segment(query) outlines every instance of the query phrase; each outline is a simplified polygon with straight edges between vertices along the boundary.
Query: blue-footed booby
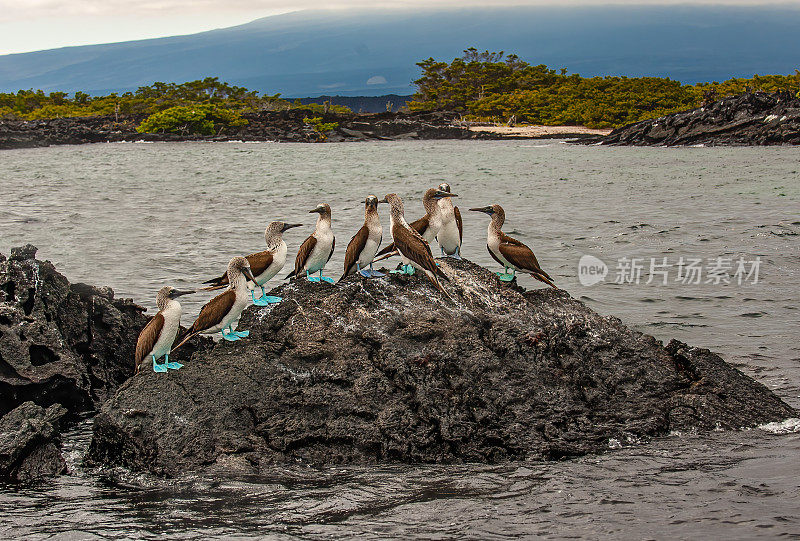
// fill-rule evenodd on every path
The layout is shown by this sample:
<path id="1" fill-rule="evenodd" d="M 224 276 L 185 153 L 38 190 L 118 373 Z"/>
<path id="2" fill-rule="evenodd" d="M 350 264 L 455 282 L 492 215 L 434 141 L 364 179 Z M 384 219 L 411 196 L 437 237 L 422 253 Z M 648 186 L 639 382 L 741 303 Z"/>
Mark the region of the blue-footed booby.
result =
<path id="1" fill-rule="evenodd" d="M 344 264 L 344 273 L 340 280 L 351 274 L 357 272 L 366 277 L 382 277 L 384 274 L 374 270 L 372 264 L 382 240 L 382 228 L 377 210 L 378 198 L 371 194 L 365 201 L 365 218 L 362 226 L 347 246 Z"/>
<path id="2" fill-rule="evenodd" d="M 492 219 L 488 227 L 487 248 L 492 258 L 505 267 L 505 273 L 497 273 L 502 281 L 513 281 L 514 275 L 508 273 L 509 267 L 513 270 L 528 273 L 534 278 L 547 284 L 554 288 L 558 289 L 548 274 L 540 268 L 538 261 L 531 249 L 521 242 L 506 235 L 501 230 L 505 217 L 504 209 L 499 205 L 495 204 L 490 206 L 469 209 L 473 211 L 487 213 Z"/>
<path id="3" fill-rule="evenodd" d="M 438 200 L 438 205 L 440 209 L 442 224 L 436 237 L 439 244 L 442 255 L 447 255 L 457 259 L 461 259 L 460 252 L 463 236 L 463 224 L 459 208 L 454 205 L 451 198 L 444 197 Z M 451 186 L 445 182 L 439 185 L 438 189 L 444 192 L 451 192 Z"/>
<path id="4" fill-rule="evenodd" d="M 435 188 L 431 188 L 425 191 L 423 198 L 423 203 L 426 213 L 423 217 L 413 222 L 409 225 L 414 231 L 420 234 L 425 241 L 429 244 L 434 240 L 442 225 L 442 213 L 437 201 L 443 198 L 457 197 L 458 195 Z M 396 255 L 397 251 L 393 242 L 379 252 L 377 261 Z"/>
<path id="5" fill-rule="evenodd" d="M 169 356 L 180 326 L 180 320 L 182 313 L 182 307 L 176 299 L 180 296 L 195 292 L 191 290 L 178 290 L 172 287 L 166 286 L 160 289 L 157 295 L 157 306 L 159 311 L 147 324 L 141 332 L 138 338 L 135 353 L 135 373 L 139 372 L 141 363 L 148 358 L 152 358 L 154 372 L 167 372 L 168 368 L 175 369 L 181 368 L 183 364 L 169 361 Z M 162 356 L 166 358 L 164 364 L 156 363 Z"/>
<path id="6" fill-rule="evenodd" d="M 404 271 L 409 274 L 413 274 L 413 268 L 423 271 L 428 278 L 444 295 L 449 297 L 439 282 L 439 277 L 449 281 L 448 277 L 441 271 L 434 260 L 428 243 L 418 232 L 411 228 L 404 218 L 404 209 L 402 201 L 398 194 L 387 194 L 381 202 L 390 204 L 390 230 L 393 242 L 396 246 L 402 260 Z"/>
<path id="7" fill-rule="evenodd" d="M 245 256 L 255 278 L 255 282 L 248 281 L 247 285 L 251 292 L 251 297 L 254 304 L 262 306 L 280 302 L 282 297 L 267 296 L 264 285 L 281 271 L 285 265 L 287 253 L 287 246 L 282 237 L 283 232 L 303 224 L 289 224 L 279 221 L 273 221 L 267 227 L 264 234 L 267 246 L 267 250 L 262 251 Z M 212 284 L 204 290 L 212 290 L 221 289 L 229 284 L 227 273 L 217 278 L 204 282 L 204 284 Z M 260 287 L 261 291 L 259 298 L 255 297 L 255 287 Z"/>
<path id="8" fill-rule="evenodd" d="M 249 331 L 232 331 L 231 326 L 237 320 L 248 303 L 249 293 L 247 286 L 247 280 L 255 282 L 250 266 L 246 258 L 238 256 L 230 260 L 227 271 L 228 287 L 225 292 L 213 298 L 202 308 L 198 317 L 192 325 L 184 334 L 178 347 L 197 334 L 211 334 L 217 332 L 221 332 L 223 338 L 228 341 L 236 341 L 249 335 Z"/>
<path id="9" fill-rule="evenodd" d="M 335 237 L 331 228 L 331 209 L 328 204 L 322 203 L 308 213 L 319 213 L 314 232 L 301 245 L 295 260 L 295 269 L 285 278 L 298 277 L 305 271 L 307 279 L 314 282 L 324 281 L 334 283 L 333 279 L 329 277 L 323 277 L 322 273 L 325 266 L 330 259 L 335 248 Z M 313 277 L 309 275 L 319 272 L 319 277 Z"/>

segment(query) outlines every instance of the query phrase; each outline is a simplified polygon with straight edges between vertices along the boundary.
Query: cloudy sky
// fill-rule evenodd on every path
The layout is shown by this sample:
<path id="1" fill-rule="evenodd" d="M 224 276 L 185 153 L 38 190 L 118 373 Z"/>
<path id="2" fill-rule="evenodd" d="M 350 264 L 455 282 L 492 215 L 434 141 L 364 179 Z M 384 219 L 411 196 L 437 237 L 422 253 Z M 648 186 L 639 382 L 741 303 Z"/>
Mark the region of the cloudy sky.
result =
<path id="1" fill-rule="evenodd" d="M 413 8 L 440 6 L 576 4 L 584 5 L 613 4 L 645 5 L 664 4 L 692 4 L 695 0 L 544 0 L 494 1 L 452 0 L 176 0 L 0 0 L 0 54 L 5 54 L 75 45 L 103 43 L 191 33 L 245 23 L 257 18 L 302 9 L 364 7 Z M 798 5 L 798 0 L 702 0 L 704 4 L 753 5 L 762 4 Z"/>

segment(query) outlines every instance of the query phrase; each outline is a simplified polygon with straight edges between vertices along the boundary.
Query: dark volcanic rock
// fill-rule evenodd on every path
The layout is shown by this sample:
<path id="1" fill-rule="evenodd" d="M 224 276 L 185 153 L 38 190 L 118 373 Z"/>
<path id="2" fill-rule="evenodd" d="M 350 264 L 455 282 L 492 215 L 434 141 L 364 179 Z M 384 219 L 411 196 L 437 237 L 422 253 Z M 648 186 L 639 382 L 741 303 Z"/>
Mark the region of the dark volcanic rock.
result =
<path id="1" fill-rule="evenodd" d="M 766 93 L 756 92 L 725 98 L 703 107 L 629 125 L 615 130 L 605 137 L 585 139 L 583 143 L 599 143 L 607 145 L 667 145 L 674 146 L 703 144 L 708 145 L 800 145 L 800 99 L 787 92 Z"/>
<path id="2" fill-rule="evenodd" d="M 111 288 L 97 288 L 83 284 L 72 284 L 48 262 L 35 260 L 36 247 L 12 248 L 10 259 L 0 262 L 0 416 L 28 400 L 44 407 L 59 403 L 72 414 L 97 409 L 133 372 L 133 359 L 136 337 L 147 320 L 142 308 L 128 299 L 115 299 Z"/>
<path id="3" fill-rule="evenodd" d="M 62 406 L 55 404 L 45 409 L 31 402 L 25 402 L 0 419 L 0 480 L 20 482 L 33 480 L 40 477 L 59 474 L 65 471 L 66 466 L 60 450 L 59 422 L 67 412 Z"/>
<path id="4" fill-rule="evenodd" d="M 144 371 L 124 384 L 96 418 L 88 462 L 170 474 L 191 470 L 258 471 L 274 463 L 494 462 L 512 459 L 556 459 L 607 450 L 615 439 L 623 442 L 665 434 L 672 429 L 738 428 L 793 416 L 797 413 L 759 383 L 748 378 L 710 352 L 674 342 L 665 347 L 654 338 L 629 329 L 616 318 L 600 316 L 561 290 L 526 291 L 501 284 L 494 274 L 474 264 L 440 259 L 442 268 L 453 280 L 445 286 L 453 300 L 443 299 L 422 276 L 369 280 L 351 277 L 336 286 L 300 280 L 273 290 L 285 300 L 274 308 L 248 307 L 239 326 L 251 330 L 250 339 L 219 343 L 210 351 L 194 355 L 182 370 L 162 375 Z"/>
<path id="5" fill-rule="evenodd" d="M 229 141 L 233 140 L 299 142 L 321 142 L 321 138 L 305 120 L 308 116 L 320 116 L 327 122 L 335 122 L 339 127 L 329 134 L 327 141 L 333 142 L 390 139 L 451 139 L 482 138 L 497 139 L 503 136 L 475 133 L 453 123 L 454 117 L 453 113 L 391 113 L 367 114 L 331 114 L 319 115 L 296 109 L 284 111 L 265 111 L 243 114 L 248 124 L 238 127 L 230 128 L 212 136 L 166 133 L 140 134 L 136 130 L 146 115 L 119 115 L 33 120 L 0 120 L 0 149 L 37 147 L 54 145 L 128 141 Z"/>

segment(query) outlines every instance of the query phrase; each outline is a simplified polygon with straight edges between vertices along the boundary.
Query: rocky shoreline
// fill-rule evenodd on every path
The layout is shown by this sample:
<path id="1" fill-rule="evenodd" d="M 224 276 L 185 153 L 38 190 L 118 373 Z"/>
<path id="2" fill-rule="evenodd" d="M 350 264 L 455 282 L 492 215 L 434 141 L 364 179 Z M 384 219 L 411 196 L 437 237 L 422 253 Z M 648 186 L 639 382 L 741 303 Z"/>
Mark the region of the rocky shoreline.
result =
<path id="1" fill-rule="evenodd" d="M 636 123 L 616 129 L 606 136 L 586 138 L 578 142 L 585 144 L 595 144 L 619 146 L 689 146 L 696 145 L 711 146 L 720 145 L 743 146 L 784 145 L 800 145 L 800 98 L 788 92 L 777 92 L 773 93 L 755 92 L 725 98 L 698 108 Z"/>
<path id="2" fill-rule="evenodd" d="M 277 463 L 338 464 L 500 462 L 510 460 L 555 460 L 600 452 L 680 430 L 739 429 L 798 415 L 770 391 L 708 351 L 674 341 L 665 346 L 650 336 L 626 328 L 617 318 L 601 316 L 560 290 L 529 290 L 500 282 L 494 273 L 467 261 L 438 260 L 451 280 L 446 286 L 451 299 L 442 298 L 422 276 L 391 276 L 385 280 L 364 280 L 354 275 L 335 285 L 298 280 L 272 289 L 285 300 L 272 308 L 249 307 L 238 325 L 251 331 L 250 338 L 234 343 L 195 339 L 179 354 L 185 368 L 162 375 L 145 370 L 133 378 L 133 348 L 139 331 L 148 319 L 131 299 L 115 299 L 111 289 L 70 283 L 48 262 L 35 260 L 35 247 L 25 246 L 0 261 L 0 481 L 27 481 L 64 472 L 59 431 L 80 414 L 96 412 L 93 439 L 85 461 L 89 466 L 118 467 L 170 476 L 190 471 L 212 473 L 258 473 Z"/>
<path id="3" fill-rule="evenodd" d="M 16 120 L 0 120 L 0 149 L 27 148 L 105 142 L 163 141 L 168 142 L 191 141 L 257 141 L 314 143 L 322 141 L 321 136 L 303 120 L 310 116 L 319 116 L 327 123 L 338 123 L 338 127 L 329 134 L 325 142 L 422 139 L 503 139 L 502 135 L 472 132 L 467 128 L 454 122 L 455 115 L 446 113 L 389 113 L 340 115 L 336 114 L 319 115 L 300 110 L 253 113 L 242 115 L 249 122 L 242 127 L 229 128 L 216 136 L 138 133 L 136 129 L 145 117 L 141 115 L 115 115 L 91 117 L 48 119 L 26 121 Z"/>

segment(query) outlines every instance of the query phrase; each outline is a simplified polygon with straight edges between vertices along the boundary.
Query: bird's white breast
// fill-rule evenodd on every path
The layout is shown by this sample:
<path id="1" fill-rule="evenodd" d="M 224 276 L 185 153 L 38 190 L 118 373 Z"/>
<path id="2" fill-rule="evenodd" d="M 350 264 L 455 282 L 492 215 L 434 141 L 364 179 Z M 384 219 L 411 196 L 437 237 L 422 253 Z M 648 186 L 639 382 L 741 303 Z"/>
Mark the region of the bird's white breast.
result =
<path id="1" fill-rule="evenodd" d="M 262 285 L 271 279 L 281 271 L 285 265 L 287 257 L 288 248 L 285 242 L 281 241 L 279 245 L 274 249 L 272 262 L 262 274 L 256 277 L 258 285 Z"/>
<path id="2" fill-rule="evenodd" d="M 148 357 L 154 355 L 157 359 L 170 352 L 179 329 L 182 310 L 180 303 L 174 300 L 170 300 L 166 308 L 160 312 L 164 318 L 164 325 L 158 339 Z"/>
<path id="3" fill-rule="evenodd" d="M 309 273 L 313 273 L 323 269 L 329 258 L 334 237 L 333 230 L 329 227 L 325 227 L 317 230 L 314 234 L 316 239 L 316 243 L 306 262 L 306 269 Z"/>

